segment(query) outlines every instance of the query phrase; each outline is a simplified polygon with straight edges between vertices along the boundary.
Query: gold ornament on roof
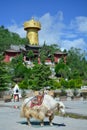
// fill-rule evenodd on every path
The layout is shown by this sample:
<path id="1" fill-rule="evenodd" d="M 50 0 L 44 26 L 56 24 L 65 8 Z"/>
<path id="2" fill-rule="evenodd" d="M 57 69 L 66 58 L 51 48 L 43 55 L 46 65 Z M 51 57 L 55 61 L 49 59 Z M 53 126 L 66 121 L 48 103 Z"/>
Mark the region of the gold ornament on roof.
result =
<path id="1" fill-rule="evenodd" d="M 34 18 L 33 18 L 30 20 L 25 22 L 24 25 L 24 30 L 28 31 L 27 32 L 27 35 L 30 45 L 38 45 L 39 44 L 38 37 L 38 31 L 41 30 L 41 26 L 40 22 L 34 20 Z"/>

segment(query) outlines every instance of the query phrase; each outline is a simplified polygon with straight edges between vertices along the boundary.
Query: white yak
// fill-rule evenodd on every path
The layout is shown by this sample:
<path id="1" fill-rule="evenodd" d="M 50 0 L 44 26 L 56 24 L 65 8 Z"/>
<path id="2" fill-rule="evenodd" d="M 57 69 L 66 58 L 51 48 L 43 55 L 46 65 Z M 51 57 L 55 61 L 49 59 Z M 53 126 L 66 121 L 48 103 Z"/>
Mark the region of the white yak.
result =
<path id="1" fill-rule="evenodd" d="M 61 102 L 56 101 L 52 96 L 45 94 L 47 95 L 44 95 L 43 101 L 41 105 L 38 106 L 38 105 L 31 107 L 31 105 L 32 99 L 35 97 L 26 98 L 23 103 L 21 107 L 20 116 L 23 117 L 27 118 L 28 125 L 32 125 L 30 123 L 30 118 L 32 118 L 32 117 L 37 119 L 40 120 L 41 124 L 42 127 L 44 124 L 44 118 L 47 117 L 49 118 L 49 124 L 52 125 L 52 121 L 54 118 L 55 110 L 56 110 L 63 115 L 65 114 L 65 107 L 63 103 Z"/>

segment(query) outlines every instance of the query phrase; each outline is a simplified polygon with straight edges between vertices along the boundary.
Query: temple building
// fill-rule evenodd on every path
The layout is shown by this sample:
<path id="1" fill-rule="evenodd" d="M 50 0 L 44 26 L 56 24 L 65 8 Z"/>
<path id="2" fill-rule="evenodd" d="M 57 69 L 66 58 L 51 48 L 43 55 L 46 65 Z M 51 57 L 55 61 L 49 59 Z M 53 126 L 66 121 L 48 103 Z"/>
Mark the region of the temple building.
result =
<path id="1" fill-rule="evenodd" d="M 30 51 L 32 50 L 34 54 L 35 55 L 33 56 L 38 58 L 38 63 L 40 63 L 39 53 L 39 49 L 42 47 L 39 45 L 39 40 L 38 31 L 42 30 L 41 29 L 41 25 L 39 21 L 34 20 L 34 18 L 33 18 L 30 20 L 25 22 L 24 25 L 24 29 L 27 33 L 26 35 L 28 39 L 29 43 L 29 44 L 22 47 L 20 44 L 17 48 L 17 46 L 10 46 L 12 47 L 4 52 L 5 57 L 4 61 L 6 62 L 10 62 L 13 57 L 15 57 L 21 53 L 25 52 L 25 55 L 26 54 Z M 65 64 L 66 62 L 66 58 L 67 54 L 62 52 L 55 52 L 54 55 L 54 63 L 60 62 L 59 61 L 62 56 L 64 59 Z M 46 64 L 51 64 L 51 62 L 50 58 L 47 57 Z M 26 55 L 24 56 L 25 62 L 26 60 Z"/>
<path id="2" fill-rule="evenodd" d="M 10 48 L 10 49 L 5 50 L 4 55 L 4 62 L 9 62 L 13 59 L 12 58 L 16 57 L 16 56 L 21 54 L 21 50 L 19 46 L 15 45 L 11 45 Z"/>
<path id="3" fill-rule="evenodd" d="M 21 53 L 20 50 L 18 51 L 11 49 L 9 49 L 4 52 L 5 56 L 4 61 L 6 62 L 10 62 L 11 61 L 13 57 L 15 57 Z"/>

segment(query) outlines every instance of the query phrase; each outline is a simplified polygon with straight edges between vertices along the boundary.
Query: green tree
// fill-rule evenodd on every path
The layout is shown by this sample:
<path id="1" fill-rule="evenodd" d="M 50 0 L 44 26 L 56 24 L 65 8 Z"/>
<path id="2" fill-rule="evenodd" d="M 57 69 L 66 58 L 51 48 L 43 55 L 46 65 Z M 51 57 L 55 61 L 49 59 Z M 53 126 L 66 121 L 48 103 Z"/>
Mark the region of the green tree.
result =
<path id="1" fill-rule="evenodd" d="M 64 79 L 68 78 L 68 74 L 69 70 L 68 66 L 62 61 L 61 61 L 55 65 L 55 69 L 56 75 L 58 77 L 66 78 Z"/>
<path id="2" fill-rule="evenodd" d="M 67 88 L 68 88 L 68 81 L 62 78 L 61 78 L 60 82 L 62 87 Z"/>
<path id="3" fill-rule="evenodd" d="M 43 88 L 48 85 L 48 81 L 50 80 L 49 77 L 51 74 L 51 72 L 49 66 L 44 65 L 40 65 L 38 64 L 34 66 L 32 70 L 32 74 L 30 78 L 33 80 L 33 85 L 35 86 L 32 86 L 32 89 L 37 89 L 38 90 Z"/>
<path id="4" fill-rule="evenodd" d="M 87 72 L 87 62 L 85 58 L 85 53 L 83 53 L 80 49 L 74 48 L 72 48 L 68 51 L 67 62 L 66 64 L 69 66 L 71 72 L 69 73 L 71 73 L 70 78 L 75 78 L 73 79 L 81 77 L 82 78 L 86 78 L 87 74 L 87 73 L 84 72 Z"/>
<path id="5" fill-rule="evenodd" d="M 60 50 L 57 44 L 53 44 L 49 46 L 50 45 L 46 45 L 44 42 L 44 44 L 41 48 L 40 51 L 40 55 L 41 63 L 45 63 L 46 59 L 49 58 L 53 63 L 54 61 L 54 52 L 59 51 L 60 51 Z"/>
<path id="6" fill-rule="evenodd" d="M 11 32 L 3 26 L 0 26 L 0 52 L 2 52 L 11 47 L 9 46 L 13 44 L 17 45 L 21 44 L 24 45 L 28 43 L 28 42 L 27 38 L 22 38 L 16 33 Z"/>
<path id="7" fill-rule="evenodd" d="M 13 70 L 12 73 L 13 80 L 15 78 L 25 79 L 27 76 L 29 78 L 31 73 L 31 69 L 30 68 L 26 68 L 28 67 L 24 64 L 23 60 L 23 56 L 21 53 L 20 55 L 13 59 L 12 60 L 10 64 L 10 69 Z M 13 67 L 13 68 L 12 69 L 12 67 Z"/>
<path id="8" fill-rule="evenodd" d="M 3 61 L 3 57 L 4 56 L 0 55 L 0 91 L 3 91 L 8 89 L 10 87 L 8 86 L 10 82 L 10 75 L 8 73 L 8 69 L 7 71 L 6 65 Z"/>
<path id="9" fill-rule="evenodd" d="M 33 61 L 34 57 L 34 54 L 32 50 L 31 50 L 27 53 L 27 57 L 28 59 Z"/>

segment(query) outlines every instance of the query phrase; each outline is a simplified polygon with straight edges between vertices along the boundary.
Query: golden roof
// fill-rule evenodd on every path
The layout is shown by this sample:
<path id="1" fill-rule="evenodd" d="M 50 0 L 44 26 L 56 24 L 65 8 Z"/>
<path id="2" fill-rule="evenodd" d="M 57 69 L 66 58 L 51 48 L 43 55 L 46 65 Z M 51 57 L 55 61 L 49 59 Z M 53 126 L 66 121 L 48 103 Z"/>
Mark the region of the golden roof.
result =
<path id="1" fill-rule="evenodd" d="M 40 22 L 34 20 L 34 18 L 33 18 L 30 20 L 25 22 L 24 24 L 24 28 L 25 30 L 29 28 L 37 28 L 39 31 L 41 29 L 41 25 Z"/>

